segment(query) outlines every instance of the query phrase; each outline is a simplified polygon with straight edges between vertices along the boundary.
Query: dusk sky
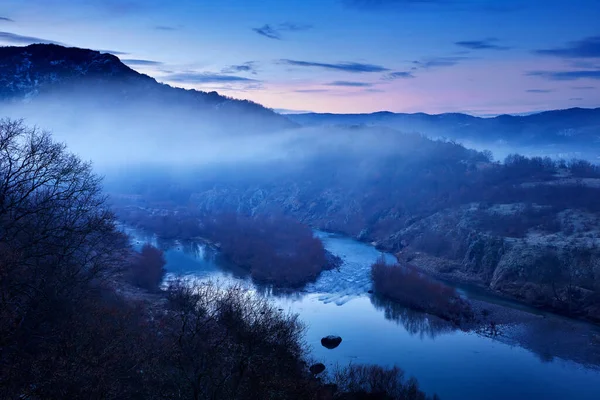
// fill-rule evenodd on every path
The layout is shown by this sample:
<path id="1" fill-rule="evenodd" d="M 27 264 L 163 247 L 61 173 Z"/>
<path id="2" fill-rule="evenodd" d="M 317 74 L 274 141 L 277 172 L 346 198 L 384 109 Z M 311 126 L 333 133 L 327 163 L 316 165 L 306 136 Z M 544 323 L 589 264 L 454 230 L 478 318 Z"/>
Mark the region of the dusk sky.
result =
<path id="1" fill-rule="evenodd" d="M 386 110 L 398 112 L 465 112 L 477 115 L 528 112 L 547 109 L 600 106 L 600 0 L 504 0 L 309 0 L 299 1 L 265 0 L 260 1 L 242 0 L 0 0 L 0 45 L 24 45 L 36 42 L 51 42 L 112 52 L 133 68 L 171 85 L 218 92 L 232 97 L 249 99 L 275 109 L 346 113 Z"/>

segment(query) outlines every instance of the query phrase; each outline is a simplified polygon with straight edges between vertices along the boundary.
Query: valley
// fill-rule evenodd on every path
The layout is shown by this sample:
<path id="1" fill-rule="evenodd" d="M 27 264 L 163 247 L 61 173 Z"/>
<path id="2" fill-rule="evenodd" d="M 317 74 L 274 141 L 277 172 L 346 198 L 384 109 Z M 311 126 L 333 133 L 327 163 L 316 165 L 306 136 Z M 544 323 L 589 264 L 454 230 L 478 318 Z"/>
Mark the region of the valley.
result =
<path id="1" fill-rule="evenodd" d="M 454 113 L 280 114 L 259 104 L 210 92 L 171 86 L 134 70 L 112 53 L 51 44 L 34 44 L 22 47 L 0 47 L 0 320 L 0 382 L 12 395 L 27 398 L 79 398 L 88 390 L 108 398 L 218 398 L 267 398 L 362 399 L 396 390 L 393 400 L 538 398 L 551 399 L 596 399 L 600 385 L 600 131 L 600 109 L 569 108 L 521 116 L 501 115 L 491 118 Z M 320 341 L 330 334 L 343 338 L 329 349 Z M 317 64 L 317 68 L 331 69 L 332 64 Z"/>

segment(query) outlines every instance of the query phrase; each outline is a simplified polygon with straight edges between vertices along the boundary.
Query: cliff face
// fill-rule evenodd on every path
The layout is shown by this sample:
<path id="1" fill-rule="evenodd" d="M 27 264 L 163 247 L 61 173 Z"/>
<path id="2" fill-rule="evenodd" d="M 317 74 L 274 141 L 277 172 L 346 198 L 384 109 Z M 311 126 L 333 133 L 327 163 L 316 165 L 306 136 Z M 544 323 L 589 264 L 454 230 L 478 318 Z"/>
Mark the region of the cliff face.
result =
<path id="1" fill-rule="evenodd" d="M 600 232 L 598 228 L 600 221 L 597 215 L 577 210 L 564 210 L 555 214 L 547 212 L 556 222 L 551 226 L 532 226 L 518 235 L 499 232 L 498 226 L 488 230 L 481 221 L 488 218 L 499 226 L 508 218 L 524 219 L 528 211 L 523 204 L 508 204 L 485 206 L 473 204 L 455 209 L 443 210 L 397 233 L 382 241 L 383 247 L 398 250 L 398 256 L 434 275 L 452 280 L 467 281 L 516 298 L 535 306 L 551 309 L 600 321 L 600 311 L 598 293 L 600 286 Z"/>

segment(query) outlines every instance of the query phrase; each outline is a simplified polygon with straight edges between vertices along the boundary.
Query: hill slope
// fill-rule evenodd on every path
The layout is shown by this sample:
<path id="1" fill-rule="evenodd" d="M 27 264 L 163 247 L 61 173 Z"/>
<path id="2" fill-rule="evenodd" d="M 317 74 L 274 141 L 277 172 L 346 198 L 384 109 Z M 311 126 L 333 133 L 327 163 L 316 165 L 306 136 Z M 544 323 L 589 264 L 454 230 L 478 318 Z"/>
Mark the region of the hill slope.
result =
<path id="1" fill-rule="evenodd" d="M 36 44 L 23 47 L 0 47 L 0 112 L 10 109 L 20 111 L 19 106 L 32 103 L 41 114 L 51 103 L 75 110 L 87 111 L 86 106 L 107 108 L 110 112 L 121 111 L 135 112 L 138 106 L 149 108 L 155 105 L 158 110 L 178 111 L 188 118 L 192 113 L 202 122 L 208 122 L 218 128 L 229 129 L 242 127 L 246 130 L 270 131 L 297 126 L 293 122 L 269 109 L 253 102 L 228 98 L 217 93 L 182 89 L 159 83 L 151 77 L 138 73 L 124 64 L 114 55 L 86 49 L 70 48 L 49 44 Z M 26 116 L 37 114 L 28 109 L 21 111 Z"/>

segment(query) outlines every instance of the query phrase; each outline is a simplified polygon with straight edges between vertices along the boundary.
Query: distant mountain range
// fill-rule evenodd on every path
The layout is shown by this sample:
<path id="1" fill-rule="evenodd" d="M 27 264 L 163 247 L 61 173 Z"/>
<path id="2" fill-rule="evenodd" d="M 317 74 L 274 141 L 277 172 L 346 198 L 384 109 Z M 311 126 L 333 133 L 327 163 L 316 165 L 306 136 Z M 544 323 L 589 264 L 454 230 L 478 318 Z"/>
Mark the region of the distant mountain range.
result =
<path id="1" fill-rule="evenodd" d="M 383 126 L 407 132 L 417 132 L 432 137 L 444 137 L 452 139 L 465 139 L 484 143 L 498 141 L 523 145 L 574 143 L 594 144 L 600 146 L 600 108 L 590 109 L 573 108 L 564 110 L 548 111 L 525 116 L 502 115 L 492 118 L 482 118 L 459 113 L 450 113 L 433 115 L 422 113 L 407 114 L 403 113 L 379 112 L 368 114 L 330 114 L 306 113 L 285 115 L 290 119 L 302 125 L 308 126 L 347 125 Z"/>
<path id="2" fill-rule="evenodd" d="M 297 125 L 284 117 L 254 102 L 233 99 L 214 92 L 207 92 L 177 88 L 161 83 L 128 67 L 116 55 L 78 48 L 69 48 L 52 44 L 34 44 L 24 47 L 0 47 L 0 113 L 3 105 L 18 105 L 24 103 L 34 103 L 36 107 L 44 108 L 49 99 L 56 112 L 56 106 L 61 105 L 68 109 L 78 108 L 83 106 L 104 107 L 118 107 L 122 112 L 137 107 L 158 106 L 158 111 L 163 110 L 177 114 L 184 113 L 186 118 L 193 114 L 204 122 L 228 128 L 239 128 L 266 131 L 293 127 Z"/>

